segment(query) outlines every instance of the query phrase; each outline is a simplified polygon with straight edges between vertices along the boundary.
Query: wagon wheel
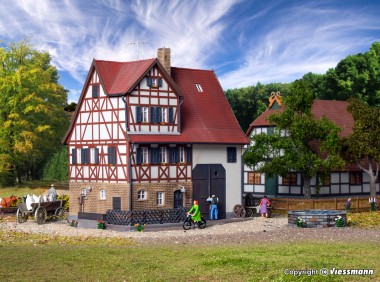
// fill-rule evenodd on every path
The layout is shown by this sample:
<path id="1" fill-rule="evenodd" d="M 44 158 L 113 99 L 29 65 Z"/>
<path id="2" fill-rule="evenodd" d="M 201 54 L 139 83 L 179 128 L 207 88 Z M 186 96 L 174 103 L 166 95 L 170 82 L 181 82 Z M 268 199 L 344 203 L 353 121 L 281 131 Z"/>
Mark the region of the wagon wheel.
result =
<path id="1" fill-rule="evenodd" d="M 67 211 L 68 210 L 66 210 L 62 207 L 60 207 L 56 209 L 55 212 L 55 217 L 56 217 L 61 220 L 66 219 L 67 219 L 68 214 Z"/>
<path id="2" fill-rule="evenodd" d="M 245 217 L 246 213 L 246 212 L 245 208 L 241 205 L 235 205 L 233 209 L 234 215 L 234 216 L 238 218 L 243 217 Z"/>
<path id="3" fill-rule="evenodd" d="M 253 209 L 246 209 L 246 216 L 249 217 L 253 217 L 255 213 Z"/>
<path id="4" fill-rule="evenodd" d="M 35 212 L 35 219 L 38 224 L 41 224 L 45 222 L 47 215 L 46 209 L 43 207 L 38 207 Z"/>
<path id="5" fill-rule="evenodd" d="M 17 214 L 17 219 L 18 223 L 21 223 L 19 224 L 26 222 L 28 218 L 28 215 L 22 212 L 23 211 L 19 208 L 18 207 Z"/>

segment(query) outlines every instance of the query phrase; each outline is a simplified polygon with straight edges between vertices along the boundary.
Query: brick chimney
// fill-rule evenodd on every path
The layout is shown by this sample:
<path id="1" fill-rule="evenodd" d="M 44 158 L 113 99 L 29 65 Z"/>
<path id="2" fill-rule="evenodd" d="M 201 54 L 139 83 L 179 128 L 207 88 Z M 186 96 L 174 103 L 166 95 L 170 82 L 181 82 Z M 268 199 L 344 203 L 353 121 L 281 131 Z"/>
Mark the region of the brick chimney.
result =
<path id="1" fill-rule="evenodd" d="M 169 75 L 171 75 L 171 71 L 170 54 L 170 48 L 159 48 L 157 51 L 157 58 Z"/>

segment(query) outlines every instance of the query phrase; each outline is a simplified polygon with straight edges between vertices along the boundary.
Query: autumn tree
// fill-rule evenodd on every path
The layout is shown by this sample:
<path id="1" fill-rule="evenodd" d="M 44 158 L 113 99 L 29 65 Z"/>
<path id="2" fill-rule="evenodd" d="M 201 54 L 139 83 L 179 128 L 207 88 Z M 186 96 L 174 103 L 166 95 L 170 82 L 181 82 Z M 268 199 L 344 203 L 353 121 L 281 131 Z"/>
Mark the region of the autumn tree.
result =
<path id="1" fill-rule="evenodd" d="M 315 119 L 312 114 L 312 110 L 313 96 L 308 84 L 301 80 L 293 82 L 291 87 L 291 91 L 284 99 L 284 106 L 282 111 L 277 111 L 273 114 L 269 116 L 269 122 L 274 128 L 273 133 L 263 134 L 259 134 L 252 137 L 252 144 L 244 156 L 244 161 L 247 165 L 255 168 L 255 170 L 270 176 L 277 174 L 285 176 L 294 171 L 301 173 L 303 180 L 304 189 L 306 198 L 311 198 L 311 192 L 310 183 L 312 178 L 318 173 L 326 173 L 332 170 L 343 166 L 344 162 L 339 153 L 339 135 L 340 129 L 331 121 L 326 118 L 319 119 Z"/>
<path id="2" fill-rule="evenodd" d="M 27 40 L 17 43 L 11 43 L 5 47 L 0 47 L 0 166 L 1 172 L 11 173 L 19 181 L 23 178 L 40 178 L 43 166 L 49 156 L 56 151 L 68 125 L 68 117 L 63 108 L 67 103 L 67 92 L 58 82 L 58 73 L 55 67 L 51 65 L 51 56 L 46 52 L 41 52 L 33 49 Z"/>
<path id="3" fill-rule="evenodd" d="M 376 197 L 376 183 L 378 178 L 380 157 L 380 109 L 368 106 L 369 105 L 357 99 L 351 99 L 348 108 L 348 110 L 352 115 L 354 119 L 354 125 L 353 132 L 345 141 L 344 153 L 350 163 L 356 164 L 361 170 L 368 174 L 370 181 L 370 197 Z"/>

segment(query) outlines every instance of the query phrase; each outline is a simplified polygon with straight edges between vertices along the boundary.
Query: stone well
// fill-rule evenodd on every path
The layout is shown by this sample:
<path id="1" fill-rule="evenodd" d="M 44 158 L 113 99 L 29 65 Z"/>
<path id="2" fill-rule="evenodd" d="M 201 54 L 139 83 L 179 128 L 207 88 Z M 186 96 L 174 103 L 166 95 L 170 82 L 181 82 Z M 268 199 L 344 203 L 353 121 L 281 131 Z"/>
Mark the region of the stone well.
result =
<path id="1" fill-rule="evenodd" d="M 344 222 L 344 225 L 346 225 L 346 211 L 340 210 L 295 210 L 293 211 L 288 211 L 288 225 L 292 226 L 292 225 L 296 226 L 297 219 L 300 218 L 304 220 L 306 228 L 317 228 L 332 227 L 336 226 L 336 217 L 341 216 Z"/>

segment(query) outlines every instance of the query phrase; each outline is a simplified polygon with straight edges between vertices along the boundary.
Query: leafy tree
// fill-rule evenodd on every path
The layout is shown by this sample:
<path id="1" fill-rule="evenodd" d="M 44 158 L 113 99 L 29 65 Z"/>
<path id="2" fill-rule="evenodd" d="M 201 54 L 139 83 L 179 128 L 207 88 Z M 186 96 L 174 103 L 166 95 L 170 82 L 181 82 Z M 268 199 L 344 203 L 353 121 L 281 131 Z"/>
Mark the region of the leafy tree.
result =
<path id="1" fill-rule="evenodd" d="M 351 99 L 349 105 L 348 110 L 353 116 L 355 123 L 352 134 L 345 140 L 345 155 L 349 162 L 357 165 L 362 170 L 367 173 L 370 179 L 370 197 L 376 197 L 376 182 L 378 177 L 380 156 L 380 109 L 371 107 L 357 99 Z"/>
<path id="2" fill-rule="evenodd" d="M 50 64 L 51 60 L 50 55 L 46 52 L 40 52 L 33 49 L 26 40 L 19 43 L 11 43 L 6 47 L 0 47 L 0 149 L 0 170 L 12 172 L 19 181 L 23 178 L 39 178 L 42 174 L 42 168 L 48 157 L 57 150 L 60 145 L 60 141 L 68 125 L 68 117 L 64 110 L 67 100 L 67 92 L 58 82 L 58 74 L 56 68 Z"/>
<path id="3" fill-rule="evenodd" d="M 316 74 L 309 72 L 302 77 L 302 80 L 310 85 L 310 89 L 312 93 L 313 98 L 315 99 L 319 99 L 324 96 L 325 90 L 326 79 L 326 75 L 322 74 Z"/>
<path id="4" fill-rule="evenodd" d="M 324 78 L 324 85 L 319 97 L 322 99 L 348 100 L 350 98 L 357 98 L 367 103 L 371 106 L 376 106 L 380 107 L 380 42 L 374 42 L 369 51 L 363 54 L 351 55 L 340 61 L 335 69 L 329 69 Z"/>
<path id="5" fill-rule="evenodd" d="M 225 94 L 236 117 L 243 131 L 247 131 L 251 123 L 262 113 L 267 109 L 268 104 L 268 100 L 272 92 L 280 91 L 284 96 L 289 92 L 288 88 L 289 88 L 288 84 L 274 83 L 266 85 L 260 84 L 262 83 L 257 83 L 257 85 L 243 88 L 227 90 Z"/>
<path id="6" fill-rule="evenodd" d="M 344 161 L 339 154 L 339 135 L 340 129 L 331 121 L 326 118 L 318 119 L 313 118 L 312 111 L 313 96 L 309 84 L 302 80 L 294 81 L 291 87 L 291 91 L 284 99 L 284 107 L 282 111 L 277 111 L 268 117 L 270 124 L 275 127 L 272 134 L 259 134 L 252 137 L 253 144 L 248 150 L 244 156 L 244 162 L 258 171 L 266 174 L 270 176 L 277 174 L 285 176 L 292 171 L 296 171 L 301 173 L 303 180 L 306 198 L 311 198 L 310 180 L 319 172 L 324 173 L 344 165 Z"/>
<path id="7" fill-rule="evenodd" d="M 65 106 L 64 110 L 68 112 L 74 112 L 77 106 L 78 105 L 74 102 L 71 102 L 71 103 Z"/>

